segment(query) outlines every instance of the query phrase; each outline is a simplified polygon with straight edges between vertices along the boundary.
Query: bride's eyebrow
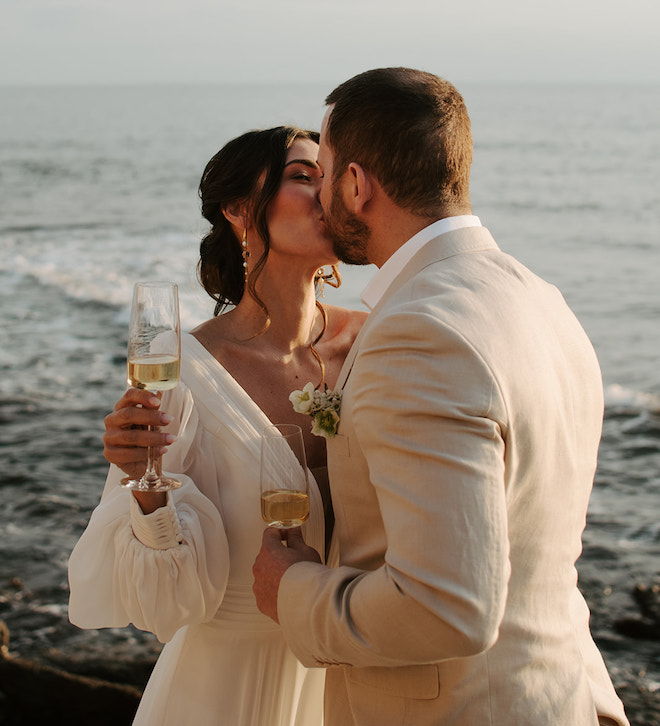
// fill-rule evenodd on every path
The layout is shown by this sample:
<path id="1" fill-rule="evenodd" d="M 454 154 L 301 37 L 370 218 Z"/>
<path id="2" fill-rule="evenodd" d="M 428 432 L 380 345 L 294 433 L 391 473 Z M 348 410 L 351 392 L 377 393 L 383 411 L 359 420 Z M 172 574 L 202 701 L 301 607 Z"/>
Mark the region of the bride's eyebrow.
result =
<path id="1" fill-rule="evenodd" d="M 285 163 L 285 168 L 293 164 L 301 164 L 315 170 L 320 169 L 317 163 L 308 159 L 294 159 Z"/>

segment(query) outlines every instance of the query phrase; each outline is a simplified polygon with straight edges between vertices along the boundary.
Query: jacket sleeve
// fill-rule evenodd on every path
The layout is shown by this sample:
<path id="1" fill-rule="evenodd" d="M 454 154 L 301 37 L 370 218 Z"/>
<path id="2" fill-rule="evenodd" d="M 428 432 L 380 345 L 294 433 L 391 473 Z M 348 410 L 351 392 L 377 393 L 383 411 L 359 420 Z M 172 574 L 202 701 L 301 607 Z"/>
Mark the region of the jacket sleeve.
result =
<path id="1" fill-rule="evenodd" d="M 305 562 L 291 567 L 282 580 L 278 602 L 279 618 L 290 646 L 305 665 L 349 664 L 356 666 L 390 666 L 419 664 L 472 655 L 489 648 L 496 640 L 505 605 L 510 570 L 504 478 L 504 405 L 493 375 L 484 360 L 459 331 L 448 328 L 430 311 L 401 309 L 377 321 L 365 336 L 350 378 L 350 395 L 354 434 L 368 464 L 369 482 L 355 482 L 350 485 L 374 487 L 387 540 L 383 564 L 371 572 L 343 566 L 333 570 Z"/>
<path id="2" fill-rule="evenodd" d="M 153 632 L 161 642 L 169 641 L 181 626 L 210 620 L 215 614 L 223 598 L 229 571 L 229 551 L 222 517 L 216 508 L 185 473 L 187 457 L 195 444 L 198 421 L 190 393 L 182 384 L 163 400 L 163 409 L 175 417 L 170 427 L 178 437 L 164 458 L 164 466 L 170 474 L 182 480 L 183 487 L 168 493 L 168 506 L 148 516 L 142 515 L 130 491 L 122 489 L 119 483 L 124 474 L 117 467 L 111 466 L 101 500 L 69 559 L 69 578 L 70 588 L 69 617 L 72 623 L 82 628 L 123 627 L 131 623 L 140 629 Z"/>

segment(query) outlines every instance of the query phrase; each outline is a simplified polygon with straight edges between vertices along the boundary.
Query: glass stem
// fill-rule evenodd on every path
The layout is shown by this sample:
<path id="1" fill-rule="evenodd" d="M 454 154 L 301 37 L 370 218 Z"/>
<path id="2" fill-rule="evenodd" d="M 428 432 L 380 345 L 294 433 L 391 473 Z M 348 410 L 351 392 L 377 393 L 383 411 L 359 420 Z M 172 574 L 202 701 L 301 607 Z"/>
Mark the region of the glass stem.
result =
<path id="1" fill-rule="evenodd" d="M 147 452 L 147 468 L 142 480 L 152 486 L 159 482 L 162 472 L 162 458 L 155 453 L 155 448 L 149 445 Z M 156 431 L 160 431 L 160 427 L 151 425 L 149 425 L 147 429 L 151 432 Z"/>

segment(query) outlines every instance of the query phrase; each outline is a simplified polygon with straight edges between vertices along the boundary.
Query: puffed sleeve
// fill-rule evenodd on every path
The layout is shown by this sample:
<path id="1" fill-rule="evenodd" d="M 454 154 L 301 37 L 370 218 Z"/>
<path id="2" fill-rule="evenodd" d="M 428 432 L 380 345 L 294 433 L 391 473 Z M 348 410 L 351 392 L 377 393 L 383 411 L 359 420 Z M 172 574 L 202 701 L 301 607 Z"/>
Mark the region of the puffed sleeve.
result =
<path id="1" fill-rule="evenodd" d="M 181 626 L 207 621 L 213 618 L 224 596 L 229 570 L 229 555 L 227 539 L 221 513 L 185 472 L 196 440 L 199 422 L 189 390 L 181 383 L 175 390 L 165 395 L 162 408 L 175 418 L 168 428 L 177 435 L 177 441 L 171 446 L 165 461 L 166 472 L 182 481 L 182 487 L 169 493 L 167 506 L 149 515 L 143 515 L 132 494 L 118 484 L 124 473 L 114 465 L 110 467 L 101 502 L 93 512 L 87 527 L 74 549 L 69 560 L 69 619 L 80 628 L 123 627 L 131 623 L 138 628 L 152 632 L 162 642 L 169 641 Z"/>

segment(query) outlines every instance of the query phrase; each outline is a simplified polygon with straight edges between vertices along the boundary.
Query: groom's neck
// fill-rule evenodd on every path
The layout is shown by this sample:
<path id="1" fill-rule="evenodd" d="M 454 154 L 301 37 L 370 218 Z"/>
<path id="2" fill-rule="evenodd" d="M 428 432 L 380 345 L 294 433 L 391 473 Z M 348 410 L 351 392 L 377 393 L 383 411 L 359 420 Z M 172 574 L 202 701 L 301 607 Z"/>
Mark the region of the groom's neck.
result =
<path id="1" fill-rule="evenodd" d="M 402 246 L 417 233 L 434 222 L 444 218 L 472 213 L 469 203 L 463 204 L 448 205 L 438 209 L 433 217 L 417 215 L 400 207 L 389 199 L 387 203 L 382 204 L 380 210 L 375 210 L 369 223 L 371 234 L 368 250 L 369 261 L 380 267 Z"/>

